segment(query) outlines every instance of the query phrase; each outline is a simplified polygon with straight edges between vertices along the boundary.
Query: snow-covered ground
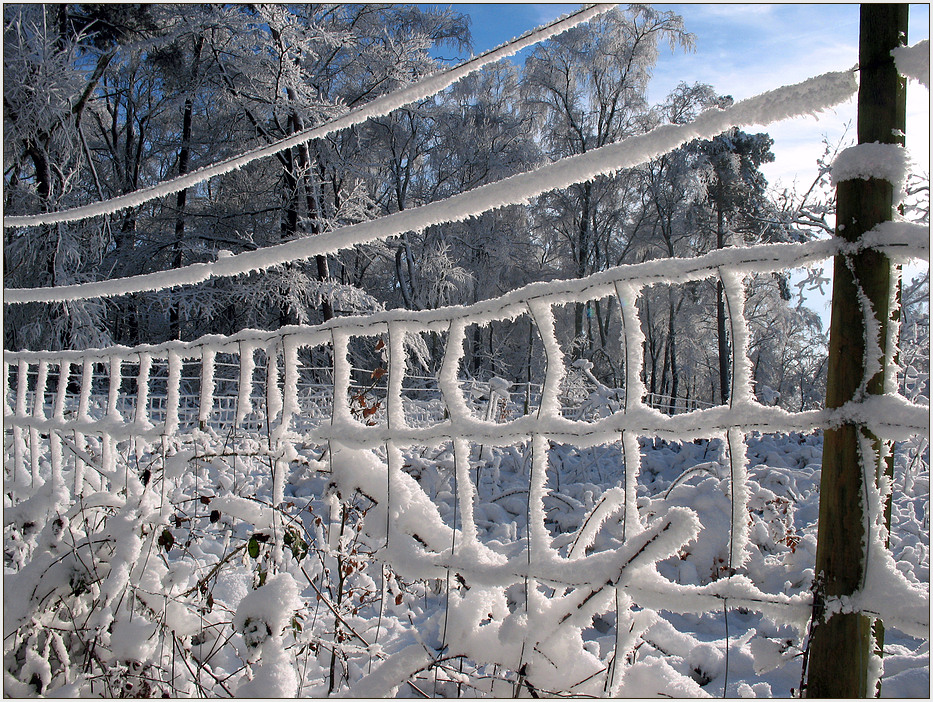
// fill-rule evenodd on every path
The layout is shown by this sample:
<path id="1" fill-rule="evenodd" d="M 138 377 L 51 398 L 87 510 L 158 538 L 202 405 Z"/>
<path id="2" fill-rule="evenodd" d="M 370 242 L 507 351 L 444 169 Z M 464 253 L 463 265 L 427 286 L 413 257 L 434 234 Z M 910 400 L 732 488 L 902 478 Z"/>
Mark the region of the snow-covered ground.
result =
<path id="1" fill-rule="evenodd" d="M 674 443 L 640 438 L 637 489 L 638 530 L 626 510 L 624 445 L 621 441 L 584 448 L 548 441 L 544 533 L 537 533 L 530 494 L 536 482 L 531 442 L 500 446 L 448 440 L 396 450 L 361 451 L 299 440 L 282 456 L 262 431 L 231 433 L 206 427 L 187 442 L 148 445 L 66 442 L 61 484 L 52 478 L 25 500 L 5 491 L 4 690 L 9 695 L 274 695 L 523 696 L 551 694 L 638 696 L 791 696 L 799 689 L 816 544 L 821 437 L 813 434 L 750 435 L 747 440 L 748 544 L 745 563 L 730 577 L 733 502 L 726 437 Z M 925 441 L 898 443 L 890 545 L 898 568 L 910 582 L 929 584 L 929 455 Z M 929 642 L 889 628 L 885 638 L 883 696 L 927 696 L 929 688 Z M 666 524 L 675 533 L 684 506 L 699 517 L 699 534 L 667 553 L 661 550 Z M 711 607 L 697 593 L 741 593 L 742 578 L 780 603 L 756 607 L 722 597 Z M 110 450 L 121 476 L 100 477 L 100 456 Z M 82 466 L 87 487 L 79 499 L 71 498 L 74 467 Z M 475 393 L 472 411 L 485 415 L 489 397 Z M 471 493 L 473 534 L 461 498 Z M 284 467 L 284 485 L 275 485 L 274 466 Z M 14 454 L 10 435 L 5 436 L 6 457 Z M 502 405 L 496 410 L 521 413 L 521 407 Z M 425 417 L 441 407 L 424 403 Z M 510 574 L 523 560 L 528 569 Z M 278 489 L 285 500 L 271 504 Z"/>

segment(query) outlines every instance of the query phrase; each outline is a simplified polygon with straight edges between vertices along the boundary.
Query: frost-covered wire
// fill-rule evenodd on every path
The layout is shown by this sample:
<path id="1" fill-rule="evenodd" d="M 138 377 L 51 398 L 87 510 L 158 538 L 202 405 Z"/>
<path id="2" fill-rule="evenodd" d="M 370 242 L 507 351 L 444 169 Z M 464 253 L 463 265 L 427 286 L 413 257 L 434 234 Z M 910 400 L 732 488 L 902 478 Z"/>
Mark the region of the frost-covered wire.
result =
<path id="1" fill-rule="evenodd" d="M 563 16 L 546 25 L 535 29 L 449 69 L 435 73 L 390 94 L 373 100 L 365 105 L 322 125 L 302 131 L 271 144 L 251 150 L 220 162 L 134 192 L 104 201 L 48 214 L 3 217 L 4 227 L 29 227 L 71 221 L 106 215 L 184 190 L 212 178 L 243 167 L 253 161 L 267 157 L 314 139 L 322 138 L 337 131 L 351 127 L 372 118 L 384 116 L 397 109 L 429 97 L 443 90 L 455 82 L 488 64 L 507 57 L 589 20 L 612 9 L 615 4 L 594 4 Z"/>
<path id="2" fill-rule="evenodd" d="M 265 269 L 288 262 L 334 253 L 340 250 L 445 223 L 460 221 L 506 206 L 526 203 L 540 194 L 641 164 L 695 139 L 708 139 L 734 126 L 765 125 L 795 116 L 818 113 L 848 99 L 858 89 L 853 71 L 826 73 L 797 84 L 782 87 L 739 102 L 729 108 L 707 110 L 689 124 L 660 126 L 643 135 L 635 136 L 522 173 L 442 200 L 313 236 L 181 268 L 118 279 L 58 287 L 27 289 L 5 289 L 4 303 L 50 302 L 107 297 L 195 284 L 214 278 L 228 277 Z"/>

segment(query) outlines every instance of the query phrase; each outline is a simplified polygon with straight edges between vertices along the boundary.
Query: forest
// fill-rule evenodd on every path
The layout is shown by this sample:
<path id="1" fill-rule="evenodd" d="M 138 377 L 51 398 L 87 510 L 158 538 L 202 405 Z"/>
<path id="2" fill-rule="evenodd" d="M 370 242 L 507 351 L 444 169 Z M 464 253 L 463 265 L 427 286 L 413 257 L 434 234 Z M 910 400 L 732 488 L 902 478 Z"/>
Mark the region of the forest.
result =
<path id="1" fill-rule="evenodd" d="M 61 5 L 10 5 L 4 9 L 4 207 L 7 215 L 52 211 L 122 195 L 318 124 L 440 68 L 445 47 L 463 51 L 470 43 L 468 19 L 451 11 L 403 5 Z M 659 49 L 689 51 L 693 38 L 676 15 L 641 5 L 609 13 L 535 47 L 522 66 L 506 61 L 493 64 L 438 95 L 324 139 L 316 139 L 193 188 L 103 217 L 30 229 L 5 228 L 4 280 L 7 287 L 55 286 L 173 269 L 316 234 L 431 202 L 667 124 L 683 124 L 710 107 L 732 102 L 709 85 L 679 85 L 662 104 L 647 104 L 647 88 Z M 233 279 L 109 299 L 7 308 L 5 349 L 57 349 L 146 343 L 310 323 L 384 308 L 429 309 L 486 300 L 533 281 L 580 277 L 624 263 L 700 255 L 718 248 L 815 238 L 829 233 L 833 202 L 826 172 L 837 145 L 827 146 L 820 178 L 805 190 L 769 186 L 759 168 L 773 158 L 770 136 L 733 130 L 710 140 L 697 141 L 636 168 L 563 189 L 482 216 Z M 646 383 L 660 406 L 719 404 L 728 396 L 729 344 L 721 283 L 706 281 L 686 286 L 656 286 L 639 301 L 646 335 Z M 786 273 L 756 277 L 750 290 L 754 382 L 771 401 L 796 410 L 816 406 L 822 396 L 826 341 L 819 316 L 808 307 Z M 611 299 L 576 306 L 561 319 L 578 358 L 590 360 L 599 379 L 616 388 L 623 372 L 611 334 L 620 322 L 618 305 Z M 541 356 L 515 324 L 473 329 L 468 370 L 474 376 L 526 381 L 528 360 Z M 920 281 L 903 291 L 908 311 L 929 284 Z"/>

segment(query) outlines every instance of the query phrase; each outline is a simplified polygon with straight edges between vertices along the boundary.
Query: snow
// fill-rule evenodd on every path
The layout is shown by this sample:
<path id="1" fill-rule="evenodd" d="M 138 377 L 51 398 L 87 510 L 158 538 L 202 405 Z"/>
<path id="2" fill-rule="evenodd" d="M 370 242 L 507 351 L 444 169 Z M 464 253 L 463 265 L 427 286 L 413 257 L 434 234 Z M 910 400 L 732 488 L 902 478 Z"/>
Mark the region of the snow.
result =
<path id="1" fill-rule="evenodd" d="M 202 348 L 201 371 L 201 395 L 199 403 L 199 422 L 206 422 L 210 415 L 213 404 L 213 398 L 215 386 L 214 378 L 215 370 L 215 361 L 216 353 L 214 349 L 208 346 Z"/>
<path id="2" fill-rule="evenodd" d="M 491 377 L 489 383 L 490 391 L 499 394 L 500 396 L 507 397 L 510 390 L 513 384 L 512 382 L 498 377 Z"/>
<path id="3" fill-rule="evenodd" d="M 361 520 L 362 534 L 376 546 L 368 571 L 381 562 L 409 578 L 442 578 L 455 571 L 466 585 L 431 599 L 433 609 L 411 600 L 398 610 L 414 616 L 422 642 L 408 642 L 385 623 L 398 614 L 384 612 L 379 648 L 346 649 L 364 660 L 355 682 L 341 689 L 346 696 L 385 695 L 440 657 L 462 655 L 473 662 L 523 667 L 538 691 L 573 684 L 579 694 L 645 694 L 718 695 L 724 684 L 730 694 L 785 694 L 799 681 L 799 645 L 811 614 L 806 567 L 812 568 L 816 508 L 819 453 L 795 436 L 748 438 L 738 430 L 731 446 L 721 438 L 709 461 L 709 446 L 691 443 L 653 449 L 650 442 L 634 440 L 635 461 L 644 464 L 635 486 L 646 527 L 621 541 L 618 520 L 626 499 L 625 489 L 608 485 L 588 508 L 581 488 L 571 485 L 558 494 L 551 482 L 535 489 L 548 514 L 551 495 L 564 494 L 578 528 L 558 536 L 538 531 L 529 561 L 521 526 L 511 541 L 489 538 L 498 525 L 477 524 L 472 515 L 489 499 L 470 476 L 477 455 L 466 438 L 453 441 L 457 483 L 446 498 L 429 498 L 426 472 L 417 481 L 404 465 L 431 466 L 413 446 L 389 447 L 390 484 L 386 483 L 386 459 L 373 450 L 349 449 L 331 441 L 330 473 L 345 501 L 362 492 L 374 500 Z M 215 607 L 227 606 L 238 654 L 222 665 L 232 672 L 242 660 L 248 665 L 229 685 L 237 694 L 259 696 L 295 695 L 302 666 L 318 667 L 297 657 L 295 620 L 309 628 L 317 595 L 299 592 L 301 570 L 270 573 L 264 585 L 250 588 L 250 570 L 213 588 Z M 881 613 L 897 646 L 910 645 L 891 668 L 892 690 L 914 690 L 927 679 L 924 653 L 897 629 L 928 638 L 927 590 L 893 573 L 891 556 L 870 578 L 863 600 L 846 605 Z M 730 476 L 736 445 L 743 447 L 747 505 L 742 511 L 756 521 L 745 548 L 747 562 L 736 575 L 716 576 L 716 558 L 728 559 L 733 485 L 714 476 Z M 224 533 L 246 535 L 275 528 L 265 489 L 254 499 L 245 496 L 215 495 L 205 509 L 220 511 Z M 145 619 L 115 612 L 111 648 L 116 658 L 158 658 L 159 629 Z M 178 635 L 202 639 L 197 616 L 183 613 L 181 596 L 209 567 L 175 568 L 173 579 L 162 578 L 175 612 L 168 618 Z M 81 511 L 120 508 L 126 498 L 106 492 L 85 497 Z M 633 662 L 620 667 L 611 681 L 598 674 L 615 648 L 623 658 L 644 640 Z M 510 469 L 501 461 L 502 489 L 530 479 L 518 465 Z M 812 530 L 793 552 L 779 545 L 787 529 Z M 725 669 L 722 612 L 728 606 L 731 630 L 729 670 Z M 522 521 L 530 503 L 522 499 L 516 509 L 500 510 L 503 519 Z M 322 507 L 316 492 L 290 491 L 285 500 L 311 499 L 316 514 Z M 120 563 L 138 562 L 146 547 L 121 550 Z M 322 553 L 348 553 L 350 542 L 339 536 Z M 450 507 L 459 504 L 462 532 L 450 530 Z M 789 521 L 767 507 L 786 495 Z M 26 601 L 11 599 L 6 605 L 30 611 L 29 587 L 22 590 Z M 66 570 L 60 578 L 43 576 L 46 587 L 67 587 Z M 118 520 L 108 532 L 127 535 L 137 529 Z M 354 618 L 351 626 L 372 645 L 372 632 Z M 173 479 L 197 487 L 193 473 L 180 471 Z M 520 583 L 529 578 L 528 601 L 508 583 Z M 220 484 L 220 473 L 202 478 L 202 485 Z M 800 471 L 799 461 L 816 461 L 816 470 Z M 244 555 L 244 565 L 253 569 L 263 561 Z M 446 651 L 436 642 L 444 620 Z M 626 626 L 620 632 L 610 622 L 624 615 Z M 212 553 L 206 539 L 190 546 Z M 113 574 L 124 583 L 129 570 L 118 568 Z M 257 462 L 252 475 L 268 474 Z M 565 549 L 566 560 L 548 552 Z M 534 451 L 553 451 L 539 442 Z M 504 458 L 502 443 L 492 453 Z M 326 675 L 326 653 L 319 674 Z"/>
<path id="4" fill-rule="evenodd" d="M 239 345 L 240 371 L 238 386 L 238 395 L 236 407 L 236 424 L 242 424 L 245 418 L 251 411 L 252 402 L 253 372 L 255 365 L 254 344 L 242 341 Z"/>
<path id="5" fill-rule="evenodd" d="M 165 435 L 172 435 L 177 431 L 179 423 L 179 398 L 181 377 L 182 361 L 180 356 L 177 352 L 170 350 L 168 353 L 168 373 L 166 407 L 164 430 Z"/>
<path id="6" fill-rule="evenodd" d="M 148 418 L 146 410 L 148 405 L 149 383 L 149 377 L 151 369 L 152 358 L 149 354 L 139 353 L 139 368 L 137 378 L 137 391 L 135 423 L 148 428 L 152 426 Z"/>
<path id="7" fill-rule="evenodd" d="M 284 699 L 296 697 L 299 682 L 294 663 L 282 646 L 281 642 L 275 638 L 266 645 L 261 664 L 252 671 L 252 679 L 240 685 L 236 692 L 237 697 L 248 698 L 269 698 Z"/>
<path id="8" fill-rule="evenodd" d="M 394 697 L 399 687 L 417 671 L 428 666 L 433 659 L 422 644 L 413 644 L 383 663 L 373 672 L 349 689 L 345 696 L 359 699 Z"/>
<path id="9" fill-rule="evenodd" d="M 132 619 L 123 619 L 114 624 L 110 637 L 110 647 L 113 657 L 118 660 L 143 662 L 151 657 L 159 643 L 156 633 L 157 625 L 138 616 Z"/>
<path id="10" fill-rule="evenodd" d="M 220 495 L 212 499 L 210 504 L 211 508 L 219 511 L 222 517 L 225 515 L 248 524 L 258 531 L 271 529 L 273 525 L 273 511 L 271 507 L 254 500 L 234 495 Z"/>
<path id="11" fill-rule="evenodd" d="M 911 698 L 922 699 L 928 697 L 930 693 L 929 662 L 929 652 L 925 657 L 926 663 L 916 667 L 912 667 L 889 676 L 885 678 L 882 686 L 881 697 L 886 698 L 904 699 Z M 892 662 L 892 658 L 888 656 L 883 659 L 886 673 Z"/>
<path id="12" fill-rule="evenodd" d="M 474 305 L 419 311 L 391 310 L 324 323 L 156 345 L 56 352 L 5 352 L 5 691 L 109 693 L 92 678 L 80 683 L 64 668 L 62 635 L 80 650 L 82 637 L 97 638 L 131 685 L 144 676 L 166 694 L 232 694 L 255 697 L 338 694 L 369 697 L 422 691 L 510 695 L 787 696 L 800 680 L 799 660 L 811 615 L 822 429 L 850 422 L 916 449 L 920 467 L 907 464 L 903 447 L 896 453 L 897 479 L 867 491 L 870 569 L 856 595 L 828 601 L 829 611 L 863 611 L 880 617 L 889 630 L 885 693 L 917 692 L 929 683 L 929 459 L 929 408 L 895 393 L 858 399 L 838 409 L 791 413 L 756 400 L 745 317 L 745 275 L 818 263 L 835 254 L 877 245 L 906 258 L 929 256 L 928 229 L 898 222 L 877 228 L 857 242 L 828 241 L 722 249 L 694 259 L 665 259 L 608 270 L 579 280 L 538 283 Z M 822 76 L 701 115 L 694 123 L 663 128 L 430 205 L 308 239 L 147 277 L 36 291 L 7 291 L 7 302 L 67 299 L 163 288 L 253 270 L 467 217 L 639 163 L 692 139 L 828 108 L 854 93 L 854 75 L 846 72 Z M 732 395 L 727 405 L 667 416 L 644 404 L 644 343 L 637 303 L 646 285 L 718 279 L 726 292 L 733 343 Z M 609 407 L 611 389 L 597 384 L 588 401 L 602 406 L 593 422 L 564 417 L 562 385 L 575 374 L 594 377 L 587 363 L 570 364 L 555 331 L 555 307 L 611 296 L 620 302 L 626 377 L 623 408 Z M 461 379 L 467 325 L 531 317 L 547 357 L 538 411 L 502 419 L 490 407 L 510 400 L 508 379 L 490 379 L 485 406 L 470 396 Z M 447 348 L 436 379 L 446 413 L 423 427 L 405 421 L 406 336 L 446 332 Z M 363 422 L 351 403 L 351 340 L 386 342 L 385 414 Z M 857 148 L 837 159 L 833 177 L 889 177 L 903 167 L 903 150 Z M 333 351 L 333 398 L 302 398 L 299 348 Z M 239 358 L 235 417 L 219 418 L 218 352 Z M 61 380 L 51 409 L 43 392 L 54 365 L 83 368 L 77 392 Z M 121 373 L 139 363 L 135 416 L 122 416 Z M 610 446 L 612 473 L 591 483 L 586 456 Z M 183 394 L 182 368 L 201 363 L 193 409 Z M 378 109 L 451 80 L 449 71 L 395 95 Z M 155 368 L 164 376 L 164 419 L 154 417 Z M 883 500 L 890 492 L 895 504 L 890 532 L 882 523 Z M 95 387 L 94 365 L 110 371 L 106 392 Z M 152 190 L 100 206 L 119 208 Z M 584 10 L 557 30 L 605 8 Z"/>
<path id="13" fill-rule="evenodd" d="M 247 647 L 260 647 L 269 636 L 280 636 L 285 628 L 289 625 L 295 612 L 302 607 L 298 585 L 290 573 L 281 573 L 269 577 L 265 584 L 245 596 L 238 605 L 232 622 L 235 630 L 243 634 Z"/>
<path id="14" fill-rule="evenodd" d="M 402 390 L 404 374 L 406 367 L 406 355 L 404 343 L 405 333 L 404 327 L 397 325 L 388 325 L 388 362 L 387 415 L 387 427 L 393 428 L 406 426 L 406 422 L 404 410 L 402 403 Z"/>
<path id="15" fill-rule="evenodd" d="M 890 52 L 894 58 L 899 73 L 903 75 L 918 81 L 929 90 L 930 86 L 929 72 L 930 50 L 929 40 L 925 39 L 910 47 L 897 47 Z"/>
<path id="16" fill-rule="evenodd" d="M 930 237 L 930 230 L 929 226 L 914 223 L 894 220 L 880 223 L 861 236 L 861 244 L 865 247 L 879 248 L 900 262 L 904 251 L 910 251 L 913 257 L 924 260 L 929 261 Z"/>
<path id="17" fill-rule="evenodd" d="M 900 199 L 910 165 L 909 153 L 902 145 L 876 143 L 861 143 L 843 150 L 834 159 L 831 170 L 831 178 L 834 186 L 844 181 L 858 179 L 879 179 L 888 181 L 893 185 L 896 201 Z"/>

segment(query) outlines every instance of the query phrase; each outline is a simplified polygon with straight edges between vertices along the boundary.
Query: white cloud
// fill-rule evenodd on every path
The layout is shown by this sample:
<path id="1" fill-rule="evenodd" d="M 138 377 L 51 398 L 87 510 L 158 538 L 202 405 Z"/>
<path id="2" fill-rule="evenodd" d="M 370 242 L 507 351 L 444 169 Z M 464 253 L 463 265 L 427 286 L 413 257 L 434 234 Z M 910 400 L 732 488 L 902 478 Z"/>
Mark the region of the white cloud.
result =
<path id="1" fill-rule="evenodd" d="M 702 14 L 712 18 L 727 18 L 732 21 L 747 22 L 758 22 L 769 21 L 773 14 L 775 5 L 769 4 L 696 4 L 696 8 Z M 663 8 L 666 6 L 657 6 Z"/>
<path id="2" fill-rule="evenodd" d="M 685 5 L 657 5 L 661 9 L 671 9 L 683 15 L 686 29 L 697 35 L 696 53 L 661 51 L 651 84 L 650 101 L 660 103 L 679 81 L 709 83 L 720 93 L 731 95 L 737 100 L 830 71 L 843 70 L 854 66 L 858 60 L 858 35 L 859 13 L 857 5 Z M 825 133 L 833 143 L 845 132 L 845 123 L 852 121 L 849 137 L 854 141 L 856 108 L 853 100 L 831 113 L 772 125 L 764 128 L 775 140 L 776 161 L 763 169 L 770 182 L 781 181 L 788 185 L 796 178 L 801 183 L 811 181 L 816 172 L 815 161 L 823 153 L 822 138 Z M 908 85 L 908 111 L 907 142 L 916 163 L 929 172 L 929 93 L 915 82 Z M 911 6 L 911 44 L 928 36 L 928 6 Z"/>

